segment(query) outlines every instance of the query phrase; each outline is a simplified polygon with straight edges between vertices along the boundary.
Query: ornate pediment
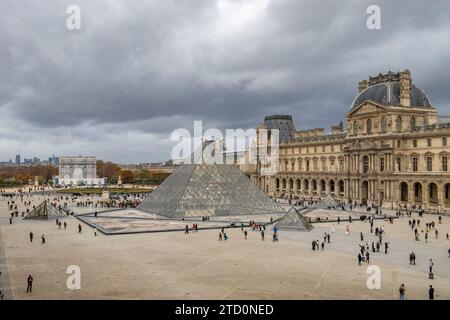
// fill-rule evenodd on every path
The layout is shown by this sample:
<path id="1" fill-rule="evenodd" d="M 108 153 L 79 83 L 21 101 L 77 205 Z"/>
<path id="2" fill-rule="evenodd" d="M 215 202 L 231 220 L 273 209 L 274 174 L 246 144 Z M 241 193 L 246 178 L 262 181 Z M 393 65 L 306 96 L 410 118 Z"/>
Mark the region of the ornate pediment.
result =
<path id="1" fill-rule="evenodd" d="M 371 113 L 385 110 L 385 107 L 379 105 L 371 102 L 365 102 L 351 112 L 349 115 L 353 115 L 351 116 L 357 115 Z"/>

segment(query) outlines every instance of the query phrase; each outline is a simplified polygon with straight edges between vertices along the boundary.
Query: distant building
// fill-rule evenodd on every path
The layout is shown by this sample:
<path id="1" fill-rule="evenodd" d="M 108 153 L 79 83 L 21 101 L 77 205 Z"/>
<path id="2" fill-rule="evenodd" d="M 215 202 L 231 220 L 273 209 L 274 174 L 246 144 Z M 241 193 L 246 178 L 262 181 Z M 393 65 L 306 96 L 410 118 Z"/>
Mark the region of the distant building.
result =
<path id="1" fill-rule="evenodd" d="M 16 165 L 20 165 L 21 161 L 21 157 L 20 154 L 17 154 L 15 158 L 15 163 Z"/>
<path id="2" fill-rule="evenodd" d="M 106 178 L 98 178 L 96 171 L 96 158 L 91 156 L 79 156 L 77 157 L 65 156 L 59 158 L 59 175 L 54 178 L 54 184 L 60 186 L 83 186 L 96 187 L 106 185 Z"/>

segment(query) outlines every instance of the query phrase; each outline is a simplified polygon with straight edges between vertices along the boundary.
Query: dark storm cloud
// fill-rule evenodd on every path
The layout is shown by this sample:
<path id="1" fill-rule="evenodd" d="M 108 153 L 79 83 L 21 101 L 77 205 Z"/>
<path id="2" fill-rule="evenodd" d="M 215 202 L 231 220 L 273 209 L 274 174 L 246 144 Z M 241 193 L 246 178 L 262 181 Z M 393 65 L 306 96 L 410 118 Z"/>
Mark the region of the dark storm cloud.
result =
<path id="1" fill-rule="evenodd" d="M 2 157 L 12 157 L 16 145 L 24 142 L 30 153 L 52 148 L 47 141 L 56 134 L 62 144 L 80 140 L 79 153 L 89 150 L 118 161 L 140 161 L 161 160 L 169 154 L 169 135 L 172 130 L 181 127 L 192 128 L 192 120 L 205 120 L 204 127 L 245 128 L 255 127 L 267 114 L 292 114 L 298 127 L 328 126 L 344 119 L 357 90 L 357 81 L 387 70 L 390 62 L 392 71 L 407 68 L 412 71 L 413 81 L 426 92 L 440 113 L 450 114 L 450 76 L 448 72 L 450 13 L 449 1 L 346 1 L 249 0 L 131 1 L 48 1 L 0 0 L 0 115 L 22 129 L 12 135 L 2 128 Z M 82 13 L 81 31 L 66 30 L 66 9 L 69 4 L 79 5 Z M 380 5 L 382 30 L 367 30 L 366 25 L 366 8 L 372 4 Z M 120 152 L 113 141 L 122 141 L 130 151 Z M 157 147 L 165 150 L 156 155 L 152 150 Z M 133 149 L 139 149 L 140 154 L 133 157 Z"/>

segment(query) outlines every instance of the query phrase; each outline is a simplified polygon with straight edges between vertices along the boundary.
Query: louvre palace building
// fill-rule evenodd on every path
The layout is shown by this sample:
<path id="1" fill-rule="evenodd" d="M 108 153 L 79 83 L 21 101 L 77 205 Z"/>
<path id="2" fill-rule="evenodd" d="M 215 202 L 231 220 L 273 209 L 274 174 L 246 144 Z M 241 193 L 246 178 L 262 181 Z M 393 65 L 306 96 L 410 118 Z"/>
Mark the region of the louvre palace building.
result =
<path id="1" fill-rule="evenodd" d="M 439 117 L 436 109 L 422 90 L 413 84 L 410 71 L 405 70 L 397 73 L 389 72 L 359 82 L 358 86 L 359 92 L 349 109 L 347 116 L 347 127 L 345 131 L 343 124 L 331 127 L 331 132 L 326 132 L 324 128 L 296 130 L 291 115 L 275 115 L 266 117 L 264 123 L 258 126 L 256 130 L 266 129 L 269 133 L 274 129 L 279 129 L 279 171 L 273 175 L 261 175 L 262 164 L 259 158 L 252 170 L 252 179 L 257 185 L 271 196 L 298 199 L 319 199 L 329 193 L 341 200 L 360 204 L 375 205 L 392 209 L 405 205 L 409 208 L 422 208 L 450 212 L 450 183 L 449 158 L 450 119 Z"/>

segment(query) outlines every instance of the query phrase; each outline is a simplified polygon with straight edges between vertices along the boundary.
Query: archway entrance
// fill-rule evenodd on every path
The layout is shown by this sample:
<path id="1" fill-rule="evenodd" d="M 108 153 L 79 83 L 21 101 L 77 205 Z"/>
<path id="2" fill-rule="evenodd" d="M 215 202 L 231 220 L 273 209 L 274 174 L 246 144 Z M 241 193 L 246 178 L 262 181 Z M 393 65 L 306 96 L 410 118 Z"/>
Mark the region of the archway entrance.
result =
<path id="1" fill-rule="evenodd" d="M 400 201 L 408 201 L 408 186 L 406 182 L 402 182 L 400 185 Z"/>
<path id="2" fill-rule="evenodd" d="M 414 185 L 414 202 L 418 203 L 422 203 L 422 187 L 421 183 L 417 182 Z"/>
<path id="3" fill-rule="evenodd" d="M 361 198 L 362 204 L 367 205 L 368 195 L 368 181 L 363 181 L 361 185 Z"/>
<path id="4" fill-rule="evenodd" d="M 429 204 L 434 206 L 438 205 L 438 192 L 437 185 L 434 183 L 430 183 L 428 187 L 428 190 Z"/>
<path id="5" fill-rule="evenodd" d="M 450 208 L 450 183 L 448 183 L 444 185 L 444 205 L 446 208 Z"/>

